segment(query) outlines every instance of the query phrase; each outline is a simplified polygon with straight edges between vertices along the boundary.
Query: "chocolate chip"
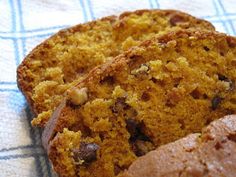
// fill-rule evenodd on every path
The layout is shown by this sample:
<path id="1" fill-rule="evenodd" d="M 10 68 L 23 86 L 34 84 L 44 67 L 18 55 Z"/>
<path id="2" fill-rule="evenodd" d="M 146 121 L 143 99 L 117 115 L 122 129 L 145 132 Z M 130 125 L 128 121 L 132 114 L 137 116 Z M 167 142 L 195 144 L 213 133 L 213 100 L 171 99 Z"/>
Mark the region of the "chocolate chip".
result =
<path id="1" fill-rule="evenodd" d="M 115 103 L 112 107 L 112 112 L 116 114 L 125 110 L 129 109 L 131 107 L 126 103 L 125 102 L 126 98 L 122 97 L 119 98 L 118 97 Z"/>
<path id="2" fill-rule="evenodd" d="M 95 160 L 97 159 L 96 156 L 96 152 L 99 148 L 99 146 L 95 143 L 89 143 L 81 142 L 80 144 L 80 148 L 76 148 L 72 150 L 74 155 L 74 157 L 73 155 L 75 161 L 81 164 L 85 163 L 86 164 L 90 163 Z"/>
<path id="3" fill-rule="evenodd" d="M 126 127 L 131 136 L 131 138 L 133 138 L 137 136 L 138 123 L 133 119 L 126 119 Z"/>
<path id="4" fill-rule="evenodd" d="M 221 81 L 228 81 L 228 78 L 225 76 L 221 74 L 218 74 L 218 79 Z"/>
<path id="5" fill-rule="evenodd" d="M 138 123 L 136 120 L 132 119 L 126 119 L 126 127 L 128 131 L 130 134 L 130 141 L 133 142 L 137 140 L 150 141 L 150 138 L 143 133 L 142 131 L 143 123 Z"/>
<path id="6" fill-rule="evenodd" d="M 130 137 L 129 141 L 131 145 L 133 151 L 136 155 L 137 156 L 141 156 L 154 149 L 154 146 L 151 141 L 149 137 L 145 135 L 142 131 L 142 129 L 144 126 L 143 122 L 140 123 L 133 119 L 127 119 L 126 122 L 126 127 L 129 133 L 130 133 Z"/>
<path id="7" fill-rule="evenodd" d="M 169 23 L 173 26 L 176 26 L 178 24 L 176 23 L 184 22 L 185 21 L 183 17 L 179 15 L 175 15 L 171 17 L 169 21 L 171 22 Z"/>
<path id="8" fill-rule="evenodd" d="M 220 103 L 221 103 L 222 99 L 222 98 L 216 95 L 212 100 L 211 102 L 212 106 L 212 110 L 216 110 Z"/>
<path id="9" fill-rule="evenodd" d="M 206 46 L 203 47 L 205 51 L 209 51 L 210 49 Z"/>
<path id="10" fill-rule="evenodd" d="M 138 131 L 138 135 L 136 139 L 146 141 L 151 141 L 150 138 L 140 131 L 139 133 Z"/>

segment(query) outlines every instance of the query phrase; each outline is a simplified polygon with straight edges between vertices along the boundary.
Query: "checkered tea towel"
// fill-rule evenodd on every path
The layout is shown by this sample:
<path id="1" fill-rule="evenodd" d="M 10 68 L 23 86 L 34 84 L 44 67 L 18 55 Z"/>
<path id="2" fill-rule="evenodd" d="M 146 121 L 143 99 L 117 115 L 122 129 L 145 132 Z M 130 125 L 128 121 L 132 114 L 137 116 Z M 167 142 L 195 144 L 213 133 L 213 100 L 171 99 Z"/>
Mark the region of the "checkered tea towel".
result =
<path id="1" fill-rule="evenodd" d="M 40 142 L 40 130 L 31 127 L 30 123 L 31 119 L 31 115 L 25 99 L 21 93 L 17 88 L 16 81 L 16 69 L 27 53 L 38 44 L 62 28 L 81 23 L 105 16 L 121 13 L 123 11 L 141 9 L 152 9 L 156 8 L 165 9 L 178 9 L 199 17 L 209 20 L 214 24 L 217 30 L 236 36 L 236 4 L 235 0 L 0 0 L 0 177 L 50 177 L 55 175 L 50 168 L 49 162 Z"/>

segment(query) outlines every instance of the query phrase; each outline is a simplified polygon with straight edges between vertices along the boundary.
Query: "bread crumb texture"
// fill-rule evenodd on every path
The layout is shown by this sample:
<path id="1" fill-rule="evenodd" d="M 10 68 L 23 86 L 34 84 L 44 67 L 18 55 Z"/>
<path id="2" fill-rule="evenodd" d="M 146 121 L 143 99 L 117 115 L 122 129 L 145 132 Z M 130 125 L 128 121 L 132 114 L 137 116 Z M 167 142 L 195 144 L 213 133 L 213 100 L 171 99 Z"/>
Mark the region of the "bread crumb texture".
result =
<path id="1" fill-rule="evenodd" d="M 198 28 L 208 30 L 214 30 L 214 28 L 210 23 L 203 20 L 197 19 L 191 16 L 181 12 L 169 10 L 139 10 L 141 11 L 129 12 L 124 13 L 118 17 L 114 16 L 108 17 L 95 21 L 80 25 L 61 31 L 38 46 L 28 55 L 18 69 L 18 86 L 25 95 L 37 118 L 32 121 L 32 125 L 43 127 L 48 120 L 52 112 L 62 99 L 65 91 L 80 81 L 92 68 L 109 60 L 123 51 L 140 44 L 140 42 L 150 38 L 156 35 L 179 29 Z"/>
<path id="2" fill-rule="evenodd" d="M 81 104 L 74 104 L 68 93 L 67 105 L 61 109 L 60 115 L 56 118 L 56 122 L 53 126 L 56 137 L 52 138 L 49 145 L 49 156 L 56 170 L 61 176 L 74 177 L 78 176 L 83 177 L 108 177 L 117 176 L 131 165 L 137 158 L 162 145 L 174 141 L 191 133 L 199 132 L 212 121 L 236 112 L 236 94 L 235 90 L 236 70 L 236 39 L 216 32 L 184 31 L 180 30 L 149 40 L 117 57 L 113 60 L 92 70 L 86 78 L 72 89 L 80 90 L 86 88 L 86 100 Z M 89 152 L 96 155 L 91 161 L 82 163 L 76 159 L 73 153 L 75 148 L 80 148 L 81 143 L 94 143 L 100 148 L 90 148 Z M 67 144 L 69 137 L 74 139 L 69 147 Z M 63 128 L 70 130 L 70 134 L 64 133 Z M 81 135 L 79 139 L 75 137 L 79 131 Z M 136 18 L 132 19 L 126 23 L 132 23 Z M 60 150 L 54 149 L 60 147 Z"/>

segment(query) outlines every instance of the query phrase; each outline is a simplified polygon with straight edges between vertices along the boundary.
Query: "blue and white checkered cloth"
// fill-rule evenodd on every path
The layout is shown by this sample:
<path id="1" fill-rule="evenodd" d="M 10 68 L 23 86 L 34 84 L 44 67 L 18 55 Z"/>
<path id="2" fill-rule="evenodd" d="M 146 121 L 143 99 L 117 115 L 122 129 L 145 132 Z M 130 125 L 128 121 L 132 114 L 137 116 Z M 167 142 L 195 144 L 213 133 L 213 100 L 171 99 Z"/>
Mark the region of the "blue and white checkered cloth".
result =
<path id="1" fill-rule="evenodd" d="M 41 147 L 40 130 L 31 127 L 30 123 L 31 119 L 31 115 L 26 102 L 23 96 L 17 88 L 16 81 L 16 68 L 28 52 L 39 43 L 57 31 L 62 28 L 92 20 L 100 17 L 114 14 L 118 14 L 123 11 L 148 8 L 147 9 L 157 8 L 166 9 L 179 9 L 198 17 L 206 19 L 212 22 L 218 31 L 224 32 L 232 35 L 236 35 L 236 0 L 134 0 L 56 0 L 0 0 L 0 119 L 0 177 L 50 177 L 54 176 L 45 153 Z"/>

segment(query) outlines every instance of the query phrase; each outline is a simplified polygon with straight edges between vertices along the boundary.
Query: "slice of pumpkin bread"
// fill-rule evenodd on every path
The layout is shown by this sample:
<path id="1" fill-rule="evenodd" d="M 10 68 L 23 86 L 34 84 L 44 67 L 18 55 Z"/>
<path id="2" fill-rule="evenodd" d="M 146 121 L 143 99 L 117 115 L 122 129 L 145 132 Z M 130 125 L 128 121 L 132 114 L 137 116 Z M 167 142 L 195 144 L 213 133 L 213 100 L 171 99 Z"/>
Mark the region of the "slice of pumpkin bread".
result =
<path id="1" fill-rule="evenodd" d="M 236 70 L 236 38 L 219 33 L 207 31 L 180 30 L 146 41 L 139 46 L 133 48 L 110 61 L 92 70 L 84 80 L 74 87 L 67 90 L 67 94 L 48 122 L 43 133 L 43 143 L 56 172 L 65 177 L 87 176 L 108 177 L 116 176 L 126 169 L 139 157 L 161 145 L 174 141 L 191 133 L 200 132 L 202 128 L 212 121 L 229 114 L 236 113 L 236 94 L 235 90 Z"/>
<path id="2" fill-rule="evenodd" d="M 19 87 L 26 97 L 31 107 L 37 118 L 33 120 L 32 124 L 36 126 L 44 126 L 55 107 L 59 104 L 63 97 L 63 93 L 71 86 L 74 85 L 73 80 L 76 84 L 76 79 L 80 80 L 85 75 L 94 67 L 107 61 L 113 57 L 119 54 L 124 50 L 137 45 L 142 41 L 148 39 L 157 34 L 177 29 L 198 28 L 208 30 L 214 30 L 214 27 L 208 22 L 178 11 L 170 10 L 141 10 L 133 12 L 126 12 L 117 17 L 115 16 L 106 17 L 102 19 L 72 27 L 61 31 L 56 34 L 35 48 L 24 60 L 18 68 L 17 73 L 17 79 Z"/>

